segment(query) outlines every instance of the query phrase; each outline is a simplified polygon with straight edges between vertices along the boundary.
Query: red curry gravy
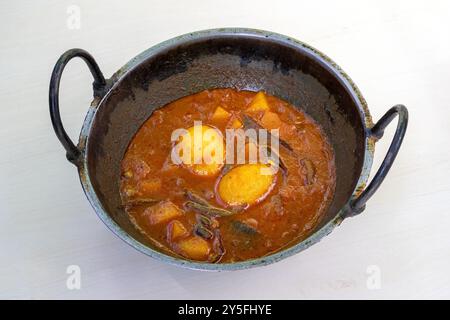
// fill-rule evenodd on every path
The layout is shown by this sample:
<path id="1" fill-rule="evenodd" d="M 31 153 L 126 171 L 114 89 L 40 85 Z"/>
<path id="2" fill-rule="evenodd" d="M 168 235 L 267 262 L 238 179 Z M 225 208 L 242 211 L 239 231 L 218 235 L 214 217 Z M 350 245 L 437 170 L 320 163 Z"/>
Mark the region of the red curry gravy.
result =
<path id="1" fill-rule="evenodd" d="M 292 245 L 307 237 L 324 215 L 333 197 L 335 185 L 335 168 L 333 151 L 320 127 L 306 114 L 284 101 L 262 92 L 238 91 L 231 89 L 216 89 L 205 91 L 179 99 L 155 111 L 133 137 L 122 161 L 122 174 L 120 180 L 120 189 L 123 204 L 133 224 L 157 247 L 165 253 L 191 260 L 215 263 L 229 263 L 262 257 Z M 225 136 L 225 128 L 246 129 L 247 120 L 261 128 L 279 129 L 280 145 L 279 149 L 280 169 L 269 178 L 259 176 L 254 165 L 223 165 L 196 167 L 173 163 L 170 155 L 175 145 L 171 140 L 172 133 L 179 128 L 193 128 L 195 121 L 202 121 L 203 125 L 217 129 Z"/>

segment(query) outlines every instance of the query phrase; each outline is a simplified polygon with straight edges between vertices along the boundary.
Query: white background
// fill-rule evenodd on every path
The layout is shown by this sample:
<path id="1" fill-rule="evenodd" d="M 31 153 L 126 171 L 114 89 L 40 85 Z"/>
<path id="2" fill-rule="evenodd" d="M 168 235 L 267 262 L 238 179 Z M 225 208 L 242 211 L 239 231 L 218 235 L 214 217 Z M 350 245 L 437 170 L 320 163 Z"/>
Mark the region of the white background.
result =
<path id="1" fill-rule="evenodd" d="M 208 1 L 0 1 L 0 298 L 190 298 L 281 298 L 285 299 L 322 298 L 450 298 L 450 147 L 450 1 L 444 1 Z M 60 54 L 72 47 L 84 48 L 94 56 L 107 77 L 140 52 L 166 39 L 195 30 L 227 26 L 265 29 L 288 35 L 306 42 L 330 56 L 352 77 L 366 98 L 375 122 L 392 105 L 403 102 L 410 110 L 410 123 L 402 149 L 388 177 L 360 216 L 347 220 L 329 236 L 303 253 L 267 267 L 229 273 L 212 273 L 184 270 L 158 262 L 139 253 L 114 236 L 95 215 L 82 191 L 75 167 L 66 161 L 64 152 L 53 132 L 48 113 L 48 87 L 51 71 Z M 91 77 L 82 61 L 73 59 L 65 70 L 61 90 L 61 110 L 64 124 L 71 137 L 77 137 L 91 98 Z M 81 269 L 81 290 L 68 290 L 66 268 L 70 265 L 79 265 Z M 373 173 L 384 156 L 395 125 L 391 125 L 382 141 L 377 144 Z M 81 13 L 81 29 L 69 29 L 67 9 L 72 4 L 79 6 Z M 367 287 L 368 266 L 379 266 L 381 288 L 373 291 Z"/>

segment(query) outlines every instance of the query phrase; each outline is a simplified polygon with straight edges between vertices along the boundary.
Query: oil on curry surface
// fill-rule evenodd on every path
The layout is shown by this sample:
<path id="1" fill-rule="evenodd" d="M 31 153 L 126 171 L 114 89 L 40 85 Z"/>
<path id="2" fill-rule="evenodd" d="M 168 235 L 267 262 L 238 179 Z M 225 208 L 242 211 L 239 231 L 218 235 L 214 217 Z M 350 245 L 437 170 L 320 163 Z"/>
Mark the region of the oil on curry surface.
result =
<path id="1" fill-rule="evenodd" d="M 265 256 L 297 243 L 308 236 L 326 212 L 334 194 L 335 182 L 335 171 L 333 151 L 321 128 L 303 112 L 286 102 L 262 92 L 238 91 L 231 89 L 216 89 L 202 92 L 179 99 L 155 111 L 134 136 L 122 161 L 122 174 L 120 178 L 120 186 L 122 201 L 133 224 L 163 252 L 186 259 L 214 263 L 228 263 L 247 260 Z M 277 129 L 279 140 L 277 171 L 270 163 L 252 162 L 233 164 L 223 161 L 226 157 L 226 129 Z M 180 154 L 179 150 L 194 150 L 199 145 L 204 149 L 220 150 L 212 153 L 212 160 L 197 163 L 194 155 L 206 156 L 201 152 L 193 152 L 187 156 Z M 245 155 L 253 146 L 257 151 L 271 146 L 261 145 L 260 141 L 248 139 L 245 145 Z M 172 140 L 172 133 L 179 128 L 186 129 L 175 144 Z M 177 152 L 180 157 L 191 161 L 173 162 L 173 152 Z M 263 173 L 264 168 L 273 171 Z"/>

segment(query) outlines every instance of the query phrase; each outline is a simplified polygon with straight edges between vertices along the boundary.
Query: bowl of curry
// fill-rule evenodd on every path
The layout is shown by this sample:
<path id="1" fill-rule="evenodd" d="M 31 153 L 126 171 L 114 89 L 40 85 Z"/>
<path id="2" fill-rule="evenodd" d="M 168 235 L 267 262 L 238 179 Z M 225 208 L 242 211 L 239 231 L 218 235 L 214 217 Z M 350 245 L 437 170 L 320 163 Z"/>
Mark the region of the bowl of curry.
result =
<path id="1" fill-rule="evenodd" d="M 188 34 L 166 41 L 143 52 L 120 69 L 109 79 L 105 79 L 93 57 L 83 49 L 72 49 L 63 54 L 55 66 L 50 83 L 50 113 L 55 132 L 66 150 L 67 159 L 77 166 L 85 194 L 99 217 L 116 235 L 138 250 L 152 257 L 175 265 L 202 270 L 236 270 L 269 264 L 304 250 L 325 236 L 344 219 L 363 212 L 366 202 L 378 188 L 391 167 L 405 134 L 408 117 L 407 109 L 400 104 L 393 107 L 374 125 L 366 103 L 351 79 L 330 59 L 312 47 L 289 37 L 265 31 L 246 29 L 212 29 Z M 94 99 L 88 111 L 77 146 L 70 139 L 62 126 L 58 100 L 60 80 L 65 66 L 73 57 L 80 57 L 86 62 L 94 78 Z M 381 138 L 386 127 L 398 115 L 398 124 L 393 140 L 385 158 L 372 180 L 368 182 L 376 141 Z"/>

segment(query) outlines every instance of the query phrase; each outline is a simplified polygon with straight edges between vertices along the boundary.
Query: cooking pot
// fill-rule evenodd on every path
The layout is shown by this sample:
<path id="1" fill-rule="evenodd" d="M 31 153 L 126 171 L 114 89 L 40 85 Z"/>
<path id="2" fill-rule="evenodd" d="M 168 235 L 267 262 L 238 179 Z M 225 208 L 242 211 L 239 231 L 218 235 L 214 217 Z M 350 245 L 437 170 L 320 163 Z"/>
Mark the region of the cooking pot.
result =
<path id="1" fill-rule="evenodd" d="M 168 40 L 141 53 L 116 72 L 110 79 L 105 79 L 93 57 L 83 49 L 72 49 L 63 54 L 55 65 L 50 83 L 49 99 L 51 120 L 56 134 L 66 151 L 67 159 L 77 167 L 83 189 L 98 216 L 117 236 L 136 249 L 159 260 L 179 266 L 204 270 L 236 270 L 269 264 L 290 256 L 307 248 L 328 234 L 346 218 L 361 213 L 367 201 L 379 187 L 391 167 L 398 152 L 406 131 L 408 119 L 407 109 L 402 105 L 393 106 L 374 126 L 365 100 L 355 85 L 336 63 L 317 50 L 304 43 L 283 35 L 260 30 L 234 29 L 215 29 L 191 33 Z M 264 91 L 300 108 L 320 124 L 334 149 L 336 170 L 336 189 L 334 197 L 322 220 L 306 239 L 280 251 L 257 259 L 233 263 L 215 264 L 192 261 L 171 256 L 157 250 L 131 223 L 121 204 L 119 190 L 120 164 L 129 143 L 136 132 L 153 111 L 179 98 L 212 88 L 233 88 L 239 90 Z M 72 142 L 63 127 L 60 116 L 58 96 L 61 76 L 65 66 L 73 57 L 80 57 L 86 62 L 94 79 L 93 86 L 94 98 L 88 110 L 77 145 Z M 369 184 L 368 180 L 373 158 L 375 142 L 382 137 L 385 128 L 397 115 L 398 123 L 393 140 L 380 167 Z"/>

